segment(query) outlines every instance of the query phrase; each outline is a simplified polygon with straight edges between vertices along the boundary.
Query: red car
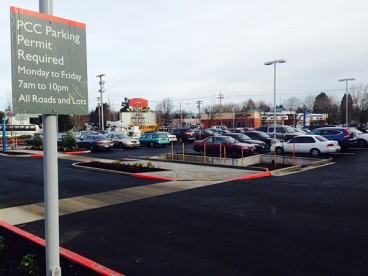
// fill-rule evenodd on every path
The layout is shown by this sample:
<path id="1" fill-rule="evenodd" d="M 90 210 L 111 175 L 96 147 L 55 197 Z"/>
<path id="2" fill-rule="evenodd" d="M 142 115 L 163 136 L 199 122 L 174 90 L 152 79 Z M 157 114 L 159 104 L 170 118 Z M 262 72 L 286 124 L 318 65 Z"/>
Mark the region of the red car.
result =
<path id="1" fill-rule="evenodd" d="M 254 144 L 247 144 L 239 142 L 233 138 L 229 136 L 212 136 L 206 138 L 202 140 L 195 140 L 193 146 L 193 150 L 197 152 L 204 153 L 206 147 L 206 154 L 219 155 L 220 151 L 220 145 L 221 149 L 222 155 L 224 155 L 224 148 L 226 148 L 226 156 L 238 157 L 244 155 L 250 155 L 256 151 Z"/>

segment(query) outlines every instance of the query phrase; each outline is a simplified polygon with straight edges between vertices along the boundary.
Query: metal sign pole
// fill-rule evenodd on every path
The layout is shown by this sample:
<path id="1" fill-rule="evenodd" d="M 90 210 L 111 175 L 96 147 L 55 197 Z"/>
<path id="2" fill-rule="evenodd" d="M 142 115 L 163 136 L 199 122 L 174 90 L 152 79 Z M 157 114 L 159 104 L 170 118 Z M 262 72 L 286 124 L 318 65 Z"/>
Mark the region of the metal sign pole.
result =
<path id="1" fill-rule="evenodd" d="M 46 251 L 46 275 L 51 276 L 61 275 L 60 261 L 59 256 L 59 226 L 58 181 L 58 169 L 57 146 L 57 118 L 56 114 L 42 114 L 43 121 L 44 155 L 43 163 L 44 169 L 44 190 L 45 212 L 45 229 Z M 52 0 L 39 0 L 39 12 L 51 15 L 53 14 L 53 7 Z"/>

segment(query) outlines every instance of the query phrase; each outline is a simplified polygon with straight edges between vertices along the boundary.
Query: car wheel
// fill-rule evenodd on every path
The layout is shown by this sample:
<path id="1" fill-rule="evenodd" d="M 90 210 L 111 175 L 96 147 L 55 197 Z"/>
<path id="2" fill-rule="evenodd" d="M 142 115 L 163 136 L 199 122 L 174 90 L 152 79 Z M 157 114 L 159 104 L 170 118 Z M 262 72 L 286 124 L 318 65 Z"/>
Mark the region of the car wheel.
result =
<path id="1" fill-rule="evenodd" d="M 92 143 L 89 148 L 91 152 L 94 150 Z"/>
<path id="2" fill-rule="evenodd" d="M 181 137 L 178 138 L 178 143 L 183 143 L 183 138 Z"/>
<path id="3" fill-rule="evenodd" d="M 359 139 L 357 142 L 357 146 L 361 148 L 366 147 L 367 147 L 367 142 L 365 140 Z"/>
<path id="4" fill-rule="evenodd" d="M 77 143 L 75 146 L 76 149 L 79 149 L 79 145 Z"/>
<path id="5" fill-rule="evenodd" d="M 281 147 L 276 147 L 276 154 L 279 155 L 283 154 L 284 152 L 283 148 Z"/>
<path id="6" fill-rule="evenodd" d="M 121 141 L 118 145 L 118 148 L 121 149 L 123 148 L 123 143 Z"/>
<path id="7" fill-rule="evenodd" d="M 150 142 L 149 145 L 149 147 L 154 147 L 154 143 L 152 142 Z"/>
<path id="8" fill-rule="evenodd" d="M 201 147 L 199 150 L 200 155 L 201 154 L 204 154 L 204 147 Z"/>
<path id="9" fill-rule="evenodd" d="M 319 150 L 315 148 L 313 150 L 312 148 L 310 152 L 311 156 L 316 157 L 320 156 L 321 154 L 320 150 Z"/>

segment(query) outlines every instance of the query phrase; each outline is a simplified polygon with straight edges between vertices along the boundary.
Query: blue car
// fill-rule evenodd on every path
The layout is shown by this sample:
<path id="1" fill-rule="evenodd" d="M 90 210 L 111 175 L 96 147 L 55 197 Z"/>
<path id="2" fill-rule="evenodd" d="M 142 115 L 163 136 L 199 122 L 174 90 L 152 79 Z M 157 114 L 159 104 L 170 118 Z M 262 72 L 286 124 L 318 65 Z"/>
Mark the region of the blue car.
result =
<path id="1" fill-rule="evenodd" d="M 163 145 L 161 146 L 169 145 L 170 143 L 170 141 L 168 137 L 165 133 L 159 132 L 145 132 L 147 133 L 143 133 L 139 139 L 139 141 L 141 145 L 145 145 L 149 147 L 153 147 L 157 145 Z"/>
<path id="2" fill-rule="evenodd" d="M 316 135 L 320 135 L 328 139 L 329 140 L 333 140 L 338 141 L 340 146 L 342 149 L 346 149 L 350 147 L 356 146 L 357 142 L 357 139 L 354 134 L 349 128 L 339 127 L 323 127 L 312 130 L 309 134 Z"/>

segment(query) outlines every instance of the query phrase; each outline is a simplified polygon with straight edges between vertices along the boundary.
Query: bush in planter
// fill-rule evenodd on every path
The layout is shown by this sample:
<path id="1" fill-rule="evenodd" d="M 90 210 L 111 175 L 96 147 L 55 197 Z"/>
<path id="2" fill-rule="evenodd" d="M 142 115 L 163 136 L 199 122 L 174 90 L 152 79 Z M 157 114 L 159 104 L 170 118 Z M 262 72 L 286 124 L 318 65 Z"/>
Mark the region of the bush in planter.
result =
<path id="1" fill-rule="evenodd" d="M 67 151 L 74 151 L 76 148 L 76 139 L 73 134 L 69 133 L 67 135 L 62 138 L 61 143 L 62 150 Z"/>
<path id="2" fill-rule="evenodd" d="M 35 135 L 32 140 L 32 149 L 33 149 L 37 150 L 42 149 L 43 144 L 43 140 L 42 136 L 38 135 Z"/>

